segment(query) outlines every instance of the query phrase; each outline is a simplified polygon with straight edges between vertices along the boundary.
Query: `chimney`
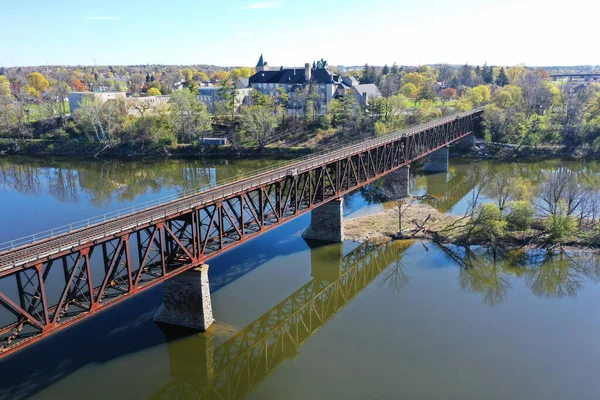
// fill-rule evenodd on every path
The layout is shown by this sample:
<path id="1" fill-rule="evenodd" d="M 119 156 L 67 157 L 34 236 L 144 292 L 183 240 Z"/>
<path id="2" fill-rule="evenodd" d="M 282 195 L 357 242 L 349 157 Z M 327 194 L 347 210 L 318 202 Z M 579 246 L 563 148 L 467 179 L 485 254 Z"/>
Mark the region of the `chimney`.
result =
<path id="1" fill-rule="evenodd" d="M 310 81 L 311 79 L 311 68 L 310 63 L 305 63 L 305 79 L 306 81 Z"/>

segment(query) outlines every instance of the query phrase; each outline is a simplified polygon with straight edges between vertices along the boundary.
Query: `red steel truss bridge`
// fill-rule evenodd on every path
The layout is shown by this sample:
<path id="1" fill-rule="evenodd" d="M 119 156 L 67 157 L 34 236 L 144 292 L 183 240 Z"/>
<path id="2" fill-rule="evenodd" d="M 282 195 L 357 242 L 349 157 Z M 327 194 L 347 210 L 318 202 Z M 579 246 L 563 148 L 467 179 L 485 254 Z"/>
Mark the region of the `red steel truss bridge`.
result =
<path id="1" fill-rule="evenodd" d="M 203 263 L 208 259 L 292 219 L 388 174 L 473 133 L 484 109 L 478 108 L 471 111 L 452 115 L 381 137 L 347 145 L 336 150 L 307 157 L 250 177 L 185 196 L 122 216 L 97 222 L 55 235 L 33 235 L 29 240 L 0 246 L 0 358 L 73 324 L 137 293 Z"/>

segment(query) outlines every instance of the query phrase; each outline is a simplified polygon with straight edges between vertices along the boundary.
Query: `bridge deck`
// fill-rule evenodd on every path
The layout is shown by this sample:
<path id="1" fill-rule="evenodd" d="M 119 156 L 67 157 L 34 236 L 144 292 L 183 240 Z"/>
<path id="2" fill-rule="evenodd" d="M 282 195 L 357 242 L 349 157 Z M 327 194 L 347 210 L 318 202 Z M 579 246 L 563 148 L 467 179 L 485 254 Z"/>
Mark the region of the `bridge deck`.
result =
<path id="1" fill-rule="evenodd" d="M 483 107 L 466 112 L 450 115 L 425 124 L 420 124 L 392 134 L 345 146 L 340 149 L 323 154 L 319 154 L 297 162 L 292 162 L 282 167 L 273 169 L 250 178 L 209 189 L 193 195 L 187 196 L 137 212 L 121 217 L 109 220 L 57 236 L 26 244 L 0 253 L 0 274 L 4 274 L 9 272 L 18 265 L 22 265 L 80 245 L 102 239 L 157 220 L 163 219 L 206 203 L 221 199 L 233 194 L 241 193 L 249 189 L 281 179 L 287 175 L 289 170 L 296 170 L 300 172 L 348 157 L 370 148 L 393 142 L 402 136 L 410 136 L 447 123 L 459 118 L 480 113 Z"/>

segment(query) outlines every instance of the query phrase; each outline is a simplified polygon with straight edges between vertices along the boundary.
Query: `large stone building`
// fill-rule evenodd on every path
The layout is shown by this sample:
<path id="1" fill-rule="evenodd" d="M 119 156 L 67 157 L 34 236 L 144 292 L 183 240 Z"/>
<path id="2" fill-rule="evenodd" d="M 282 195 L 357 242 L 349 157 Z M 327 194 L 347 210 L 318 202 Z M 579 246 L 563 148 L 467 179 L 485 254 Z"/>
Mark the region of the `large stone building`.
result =
<path id="1" fill-rule="evenodd" d="M 310 85 L 318 95 L 319 100 L 317 109 L 320 114 L 324 114 L 327 110 L 327 106 L 334 98 L 352 93 L 357 99 L 357 104 L 366 105 L 369 98 L 382 96 L 375 85 L 361 85 L 353 78 L 343 78 L 327 69 L 327 62 L 323 60 L 305 64 L 304 68 L 287 68 L 271 69 L 262 54 L 256 66 L 256 73 L 249 80 L 250 87 L 266 95 L 273 96 L 277 95 L 279 89 L 285 90 L 290 96 L 289 108 L 294 109 L 302 108 L 302 102 L 294 98 Z"/>

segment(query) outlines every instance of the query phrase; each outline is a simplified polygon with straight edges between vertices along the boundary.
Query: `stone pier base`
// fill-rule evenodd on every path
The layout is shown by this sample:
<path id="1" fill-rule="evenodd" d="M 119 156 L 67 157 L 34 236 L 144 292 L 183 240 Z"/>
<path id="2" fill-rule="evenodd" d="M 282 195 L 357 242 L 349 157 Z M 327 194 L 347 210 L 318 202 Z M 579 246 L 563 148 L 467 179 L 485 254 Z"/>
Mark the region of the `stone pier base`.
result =
<path id="1" fill-rule="evenodd" d="M 422 170 L 424 172 L 429 172 L 433 173 L 442 172 L 448 172 L 449 147 L 446 146 L 430 154 L 429 154 L 427 163 L 425 165 Z"/>
<path id="2" fill-rule="evenodd" d="M 306 239 L 341 243 L 344 237 L 343 226 L 343 197 L 341 198 L 332 200 L 312 210 L 311 215 L 311 225 L 304 231 L 303 236 Z"/>
<path id="3" fill-rule="evenodd" d="M 408 165 L 385 175 L 384 179 L 383 190 L 384 197 L 390 200 L 395 200 L 410 196 L 410 167 Z"/>
<path id="4" fill-rule="evenodd" d="M 213 318 L 211 300 L 208 277 L 208 265 L 204 264 L 203 265 L 184 272 L 166 281 L 163 285 L 163 303 L 156 312 L 154 319 L 157 322 L 175 325 L 205 331 L 214 322 Z"/>

